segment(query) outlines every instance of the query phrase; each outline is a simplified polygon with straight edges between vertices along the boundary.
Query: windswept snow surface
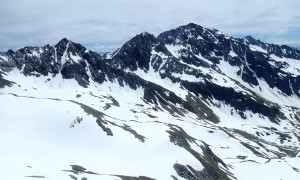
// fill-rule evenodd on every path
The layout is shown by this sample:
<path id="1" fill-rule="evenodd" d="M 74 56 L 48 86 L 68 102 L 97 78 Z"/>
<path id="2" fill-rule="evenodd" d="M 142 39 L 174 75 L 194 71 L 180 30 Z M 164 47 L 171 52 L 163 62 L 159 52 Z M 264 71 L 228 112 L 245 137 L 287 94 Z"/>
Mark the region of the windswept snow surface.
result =
<path id="1" fill-rule="evenodd" d="M 289 73 L 293 76 L 295 76 L 295 77 L 300 75 L 300 60 L 287 58 L 282 57 L 282 58 L 279 57 L 273 54 L 270 57 L 274 60 L 281 63 L 286 63 L 285 67 L 283 68 L 281 68 L 281 70 Z"/>
<path id="2" fill-rule="evenodd" d="M 8 61 L 8 58 L 5 56 L 0 55 L 0 60 Z"/>
<path id="3" fill-rule="evenodd" d="M 231 57 L 238 57 L 238 56 L 235 52 L 231 50 L 229 54 Z"/>
<path id="4" fill-rule="evenodd" d="M 88 88 L 83 88 L 74 80 L 62 79 L 60 74 L 48 81 L 48 77 L 25 77 L 17 71 L 13 71 L 4 76 L 8 80 L 16 82 L 13 87 L 1 89 L 0 98 L 0 140 L 1 144 L 0 155 L 1 162 L 0 166 L 2 179 L 36 179 L 28 176 L 39 176 L 48 179 L 70 179 L 70 175 L 78 178 L 99 179 L 121 179 L 118 175 L 130 176 L 134 177 L 145 176 L 157 179 L 172 179 L 171 175 L 182 180 L 172 166 L 177 163 L 184 165 L 189 165 L 199 172 L 204 169 L 203 165 L 190 153 L 185 149 L 174 144 L 169 139 L 171 127 L 180 127 L 191 137 L 197 141 L 189 141 L 190 148 L 203 155 L 203 142 L 207 143 L 215 155 L 219 157 L 225 162 L 235 178 L 240 179 L 297 179 L 300 173 L 295 170 L 300 168 L 299 154 L 293 157 L 285 156 L 280 159 L 272 152 L 281 152 L 278 148 L 299 147 L 299 141 L 294 135 L 290 141 L 285 141 L 281 144 L 278 134 L 272 132 L 271 126 L 284 133 L 288 131 L 293 132 L 291 124 L 276 125 L 260 115 L 246 112 L 246 116 L 253 117 L 246 121 L 239 116 L 235 109 L 219 101 L 214 101 L 218 106 L 211 107 L 216 115 L 222 119 L 221 123 L 216 125 L 205 120 L 200 120 L 193 114 L 186 112 L 184 116 L 175 116 L 164 110 L 153 111 L 153 108 L 163 109 L 161 105 L 149 104 L 143 101 L 143 89 L 133 90 L 126 86 L 122 87 L 116 84 L 108 82 L 101 84 L 94 83 Z M 148 73 L 141 71 L 134 72 L 149 81 L 168 87 L 168 80 L 162 80 L 159 76 L 155 76 L 154 70 L 150 69 Z M 258 127 L 265 127 L 265 132 L 259 132 L 270 135 L 262 136 L 261 141 L 265 148 L 257 144 L 257 141 L 238 133 L 235 129 L 239 129 L 254 135 L 258 132 Z M 74 174 L 70 165 L 79 165 L 94 173 L 84 173 Z M 107 123 L 102 125 L 111 130 L 114 136 L 107 136 L 107 132 L 103 131 L 96 121 L 100 118 Z M 170 89 L 183 97 L 187 96 L 179 86 L 170 82 Z M 250 144 L 266 157 L 260 157 L 240 143 Z M 97 117 L 90 108 L 94 109 L 102 115 Z M 285 113 L 291 113 L 288 108 Z M 227 134 L 231 134 L 234 138 Z"/>
<path id="5" fill-rule="evenodd" d="M 250 49 L 253 51 L 258 51 L 264 53 L 268 54 L 266 53 L 268 53 L 266 50 L 259 46 L 255 45 L 250 45 Z"/>
<path id="6" fill-rule="evenodd" d="M 157 123 L 147 115 L 152 114 L 150 105 L 145 104 L 140 97 L 142 92 L 140 90 L 134 91 L 127 87 L 121 88 L 113 84 L 108 83 L 86 89 L 82 88 L 70 80 L 65 80 L 58 76 L 49 82 L 44 78 L 29 78 L 15 72 L 10 73 L 11 80 L 19 80 L 18 85 L 14 85 L 13 92 L 9 89 L 2 89 L 0 97 L 0 112 L 1 116 L 0 139 L 1 144 L 0 156 L 1 162 L 0 169 L 5 170 L 1 174 L 2 179 L 22 179 L 26 176 L 43 176 L 47 179 L 70 179 L 71 172 L 61 171 L 71 169 L 70 165 L 77 164 L 101 175 L 81 174 L 78 178 L 85 177 L 89 179 L 118 179 L 109 175 L 147 176 L 158 179 L 170 179 L 170 175 L 176 175 L 172 165 L 177 162 L 193 166 L 199 170 L 203 168 L 200 162 L 182 148 L 178 148 L 170 142 L 167 131 L 169 127 L 162 123 Z M 141 142 L 130 133 L 117 126 L 110 125 L 114 136 L 107 136 L 96 123 L 96 118 L 88 114 L 77 104 L 69 100 L 79 102 L 106 114 L 106 119 L 120 126 L 128 125 L 145 137 L 145 143 Z M 164 123 L 174 118 L 167 113 L 157 112 L 156 116 L 160 117 Z M 119 103 L 119 107 L 114 106 L 104 111 L 107 103 L 111 103 L 110 95 Z M 147 107 L 140 107 L 135 104 L 143 104 Z M 77 118 L 83 119 L 79 124 Z"/>
<path id="7" fill-rule="evenodd" d="M 183 48 L 184 50 L 184 46 L 180 45 L 176 45 L 168 44 L 170 45 L 165 45 L 168 50 L 173 56 L 177 58 L 181 56 L 181 52 L 180 52 Z"/>

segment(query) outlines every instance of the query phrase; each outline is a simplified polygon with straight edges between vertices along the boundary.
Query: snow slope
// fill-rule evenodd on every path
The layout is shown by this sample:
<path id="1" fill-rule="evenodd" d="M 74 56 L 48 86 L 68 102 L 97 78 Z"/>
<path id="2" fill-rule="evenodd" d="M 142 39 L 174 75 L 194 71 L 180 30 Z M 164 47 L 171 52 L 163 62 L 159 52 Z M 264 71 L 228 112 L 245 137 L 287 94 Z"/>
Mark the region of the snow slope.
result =
<path id="1" fill-rule="evenodd" d="M 262 138 L 268 146 L 265 150 L 250 140 L 236 134 L 229 129 L 239 129 L 252 134 L 256 133 L 258 127 L 274 127 L 283 132 L 298 131 L 289 126 L 283 128 L 279 125 L 275 125 L 268 120 L 263 120 L 256 114 L 247 122 L 243 120 L 237 115 L 230 114 L 233 109 L 224 104 L 219 108 L 214 108 L 214 112 L 222 119 L 221 124 L 216 125 L 206 121 L 200 121 L 192 114 L 186 113 L 184 117 L 174 116 L 164 111 L 154 111 L 155 105 L 147 104 L 141 99 L 143 92 L 139 90 L 133 91 L 127 87 L 120 87 L 110 83 L 83 88 L 71 80 L 64 80 L 58 77 L 46 83 L 40 78 L 24 77 L 16 72 L 12 72 L 6 76 L 18 83 L 11 88 L 1 89 L 0 103 L 1 125 L 0 135 L 2 144 L 1 153 L 1 170 L 5 169 L 1 176 L 5 179 L 21 179 L 27 176 L 42 176 L 48 179 L 70 179 L 70 175 L 80 178 L 97 179 L 117 179 L 117 175 L 136 176 L 145 176 L 157 179 L 171 179 L 171 175 L 177 178 L 182 179 L 173 168 L 174 163 L 189 165 L 199 171 L 203 169 L 203 165 L 191 154 L 183 148 L 175 145 L 170 141 L 168 131 L 173 127 L 179 127 L 197 140 L 188 144 L 199 153 L 203 153 L 201 146 L 203 142 L 207 143 L 213 152 L 224 161 L 232 175 L 239 179 L 250 179 L 267 177 L 271 179 L 278 179 L 282 178 L 297 179 L 299 173 L 292 168 L 299 168 L 299 155 L 294 157 L 286 156 L 279 158 L 266 149 L 271 149 L 277 152 L 281 152 L 278 148 L 279 140 L 277 135 L 266 129 L 264 133 L 270 132 L 270 136 Z M 98 126 L 96 117 L 77 103 L 81 103 L 104 114 L 104 120 L 111 123 L 104 125 L 112 130 L 113 136 L 109 136 Z M 78 175 L 66 170 L 71 170 L 70 165 L 79 165 L 97 174 L 82 173 Z M 255 147 L 259 147 L 258 151 L 266 155 L 266 157 L 257 157 L 253 152 L 241 145 L 241 142 L 250 144 Z M 299 147 L 299 140 L 294 137 L 289 142 L 285 141 L 281 146 L 288 149 L 288 146 Z M 286 173 L 273 173 L 274 168 L 284 169 Z M 125 125 L 136 132 L 134 133 L 124 129 Z M 112 98 L 118 102 L 118 106 L 113 105 Z M 235 138 L 230 137 L 227 133 L 233 133 Z M 145 138 L 136 138 L 137 134 Z M 247 158 L 239 160 L 239 156 Z M 109 102 L 111 107 L 106 109 Z M 79 124 L 78 119 L 82 120 Z"/>

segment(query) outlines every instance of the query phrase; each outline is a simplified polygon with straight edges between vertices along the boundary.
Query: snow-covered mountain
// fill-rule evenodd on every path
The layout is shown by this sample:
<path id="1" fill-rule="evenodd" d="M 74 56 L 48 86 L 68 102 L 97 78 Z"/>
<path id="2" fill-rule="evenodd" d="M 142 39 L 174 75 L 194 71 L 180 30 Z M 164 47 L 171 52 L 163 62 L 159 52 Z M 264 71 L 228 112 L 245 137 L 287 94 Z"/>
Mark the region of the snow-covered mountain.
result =
<path id="1" fill-rule="evenodd" d="M 67 39 L 63 39 L 54 46 L 47 45 L 43 47 L 25 47 L 15 52 L 11 50 L 0 53 L 0 159 L 1 179 L 34 179 L 38 178 L 51 179 L 122 179 L 126 180 L 171 179 L 175 180 L 222 179 L 299 179 L 300 173 L 300 50 L 290 47 L 264 43 L 249 36 L 242 39 L 230 37 L 217 30 L 205 28 L 195 24 L 189 24 L 163 33 L 156 37 L 146 32 L 134 37 L 113 53 L 103 56 Z"/>

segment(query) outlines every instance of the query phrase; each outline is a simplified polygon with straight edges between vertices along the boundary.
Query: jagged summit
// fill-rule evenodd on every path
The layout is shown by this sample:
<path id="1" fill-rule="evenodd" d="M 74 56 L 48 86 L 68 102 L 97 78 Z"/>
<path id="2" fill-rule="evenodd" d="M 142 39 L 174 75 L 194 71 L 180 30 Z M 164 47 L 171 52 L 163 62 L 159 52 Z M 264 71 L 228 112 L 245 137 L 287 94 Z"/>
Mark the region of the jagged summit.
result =
<path id="1" fill-rule="evenodd" d="M 172 37 L 172 35 L 174 40 L 175 36 L 178 40 L 185 41 L 191 38 L 195 38 L 197 40 L 212 40 L 220 36 L 226 36 L 219 31 L 214 29 L 205 28 L 199 25 L 192 23 L 189 24 L 185 25 L 162 33 L 158 36 L 159 39 L 163 39 L 168 42 L 165 43 L 174 43 L 171 41 Z"/>
<path id="2" fill-rule="evenodd" d="M 72 41 L 66 38 L 62 38 L 55 46 L 59 46 L 69 44 L 67 43 L 72 43 Z"/>
<path id="3" fill-rule="evenodd" d="M 119 59 L 117 63 L 116 61 L 115 67 L 119 66 L 122 68 L 128 68 L 132 70 L 136 70 L 139 68 L 147 70 L 149 69 L 149 58 L 150 60 L 152 46 L 157 43 L 157 40 L 155 36 L 146 32 L 137 35 L 127 42 L 119 49 L 117 54 L 114 54 L 114 59 Z"/>
<path id="4" fill-rule="evenodd" d="M 251 42 L 252 40 L 253 42 L 258 41 L 251 36 L 249 35 L 247 36 L 246 36 L 243 38 Z"/>
<path id="5" fill-rule="evenodd" d="M 145 46 L 149 44 L 157 42 L 156 41 L 156 37 L 153 35 L 147 32 L 144 32 L 135 36 L 130 40 L 123 45 L 122 48 L 129 48 L 133 46 L 134 47 L 141 45 L 139 46 Z"/>
<path id="6" fill-rule="evenodd" d="M 153 35 L 146 31 L 144 32 L 137 35 L 138 36 L 153 36 Z"/>
<path id="7" fill-rule="evenodd" d="M 194 23 L 188 23 L 188 24 L 180 26 L 174 29 L 188 30 L 193 29 L 207 29 L 202 26 Z"/>

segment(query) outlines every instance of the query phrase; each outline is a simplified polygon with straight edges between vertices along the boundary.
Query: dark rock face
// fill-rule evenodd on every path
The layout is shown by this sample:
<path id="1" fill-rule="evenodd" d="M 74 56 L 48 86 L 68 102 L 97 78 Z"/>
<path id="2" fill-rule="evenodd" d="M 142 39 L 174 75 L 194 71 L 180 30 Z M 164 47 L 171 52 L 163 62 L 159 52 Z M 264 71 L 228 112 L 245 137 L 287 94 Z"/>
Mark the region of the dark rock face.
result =
<path id="1" fill-rule="evenodd" d="M 146 71 L 149 70 L 149 65 L 152 48 L 155 44 L 155 49 L 158 51 L 166 52 L 166 48 L 158 42 L 156 38 L 152 35 L 146 32 L 136 36 L 122 46 L 114 56 L 113 59 L 112 63 L 113 67 L 118 68 L 124 69 L 128 68 L 132 71 L 139 69 L 138 68 Z"/>
<path id="2" fill-rule="evenodd" d="M 38 75 L 36 76 L 42 75 L 46 76 L 50 73 L 51 74 L 56 74 L 58 73 L 60 68 L 58 63 L 55 60 L 55 55 L 54 57 L 55 52 L 54 48 L 52 46 L 46 45 L 46 46 L 42 48 L 34 47 L 26 47 L 19 50 L 13 55 L 12 54 L 12 59 L 13 59 L 18 69 L 23 70 L 23 74 L 26 75 Z"/>
<path id="3" fill-rule="evenodd" d="M 82 58 L 86 50 L 86 48 L 81 45 L 77 43 L 75 43 L 65 38 L 59 42 L 59 43 L 54 46 L 56 49 L 57 53 L 57 57 L 58 61 L 62 61 L 62 59 L 64 55 L 65 52 L 66 54 L 66 60 L 73 60 L 72 57 L 77 55 L 81 58 Z"/>
<path id="4" fill-rule="evenodd" d="M 179 45 L 177 44 L 181 45 L 186 48 L 180 52 L 182 60 L 186 63 L 197 66 L 209 67 L 209 64 L 199 57 L 199 55 L 206 59 L 214 64 L 218 64 L 223 57 L 225 60 L 230 59 L 228 55 L 230 51 L 232 40 L 228 37 L 218 32 L 217 30 L 204 28 L 198 25 L 192 23 L 187 25 L 162 33 L 157 38 L 165 43 L 163 44 Z"/>
<path id="5" fill-rule="evenodd" d="M 210 98 L 214 98 L 218 100 L 223 101 L 227 104 L 229 104 L 235 108 L 237 110 L 241 112 L 248 110 L 250 110 L 254 113 L 259 113 L 269 117 L 272 122 L 276 123 L 276 118 L 282 115 L 280 112 L 279 108 L 275 105 L 271 104 L 265 104 L 266 102 L 257 97 L 256 98 L 258 99 L 254 99 L 253 97 L 237 92 L 232 88 L 228 88 L 219 86 L 208 81 L 206 81 L 205 84 L 199 83 L 195 83 L 185 82 L 184 81 L 182 85 L 191 92 L 192 92 L 197 95 L 204 97 L 204 99 Z"/>
<path id="6" fill-rule="evenodd" d="M 268 53 L 269 54 L 273 54 L 279 57 L 282 57 L 294 59 L 300 59 L 300 50 L 296 48 L 290 47 L 286 45 L 281 45 L 281 46 L 273 44 L 270 44 L 262 42 L 259 40 L 257 40 L 250 36 L 246 36 L 245 39 L 247 44 L 250 44 L 259 46 L 266 50 Z"/>
<path id="7" fill-rule="evenodd" d="M 173 167 L 179 176 L 185 179 L 192 180 L 216 179 L 225 180 L 230 179 L 224 169 L 221 170 L 217 164 L 221 164 L 225 169 L 228 169 L 225 163 L 211 151 L 211 150 L 205 142 L 203 147 L 202 145 L 201 148 L 203 152 L 203 156 L 201 155 L 190 146 L 191 141 L 192 142 L 196 142 L 196 139 L 195 139 L 187 134 L 182 128 L 176 126 L 172 127 L 172 125 L 169 131 L 168 131 L 170 139 L 171 142 L 180 147 L 185 149 L 187 151 L 199 161 L 203 166 L 204 167 L 202 171 L 197 171 L 189 165 L 186 165 L 186 166 L 176 163 Z"/>
<path id="8" fill-rule="evenodd" d="M 15 67 L 21 71 L 25 76 L 45 76 L 52 75 L 53 77 L 60 73 L 62 74 L 63 78 L 68 79 L 73 79 L 77 80 L 79 84 L 85 87 L 89 84 L 89 77 L 87 73 L 88 68 L 84 57 L 89 57 L 90 52 L 86 50 L 86 48 L 81 45 L 68 40 L 69 39 L 63 38 L 59 43 L 54 46 L 47 45 L 41 48 L 37 47 L 25 47 L 15 52 L 11 51 L 1 54 L 5 56 L 10 60 L 7 62 L 0 62 L 1 67 L 4 71 L 8 71 Z M 96 56 L 96 60 L 101 60 L 101 56 Z M 91 56 L 95 56 L 95 54 L 91 52 Z"/>
<path id="9" fill-rule="evenodd" d="M 15 83 L 10 81 L 9 81 L 3 78 L 2 73 L 0 70 L 0 88 L 4 88 L 5 86 L 9 86 L 9 87 L 13 85 Z"/>
<path id="10" fill-rule="evenodd" d="M 87 74 L 86 67 L 87 65 L 85 61 L 81 61 L 78 63 L 73 63 L 69 61 L 65 63 L 61 70 L 61 75 L 62 73 L 63 78 L 68 79 L 73 79 L 77 80 L 78 84 L 86 88 L 89 83 L 89 77 Z"/>
<path id="11" fill-rule="evenodd" d="M 207 64 L 194 55 L 200 55 L 213 63 L 212 67 L 219 64 L 220 60 L 227 61 L 231 66 L 242 67 L 240 74 L 242 80 L 253 86 L 257 86 L 258 84 L 257 78 L 265 80 L 271 88 L 275 87 L 279 89 L 287 95 L 291 95 L 293 91 L 300 89 L 293 89 L 289 86 L 289 82 L 293 82 L 289 74 L 271 65 L 268 61 L 274 61 L 269 56 L 273 54 L 280 57 L 296 59 L 300 59 L 300 50 L 286 46 L 281 46 L 264 43 L 249 36 L 244 39 L 238 39 L 230 38 L 213 29 L 207 29 L 195 24 L 189 24 L 160 34 L 157 39 L 164 44 L 181 45 L 186 48 L 180 52 L 181 54 L 181 59 L 188 64 L 197 66 L 208 67 Z M 266 50 L 268 54 L 258 51 L 252 51 L 249 46 L 254 45 L 259 46 Z M 230 56 L 230 51 L 234 52 L 237 55 L 234 57 Z"/>

